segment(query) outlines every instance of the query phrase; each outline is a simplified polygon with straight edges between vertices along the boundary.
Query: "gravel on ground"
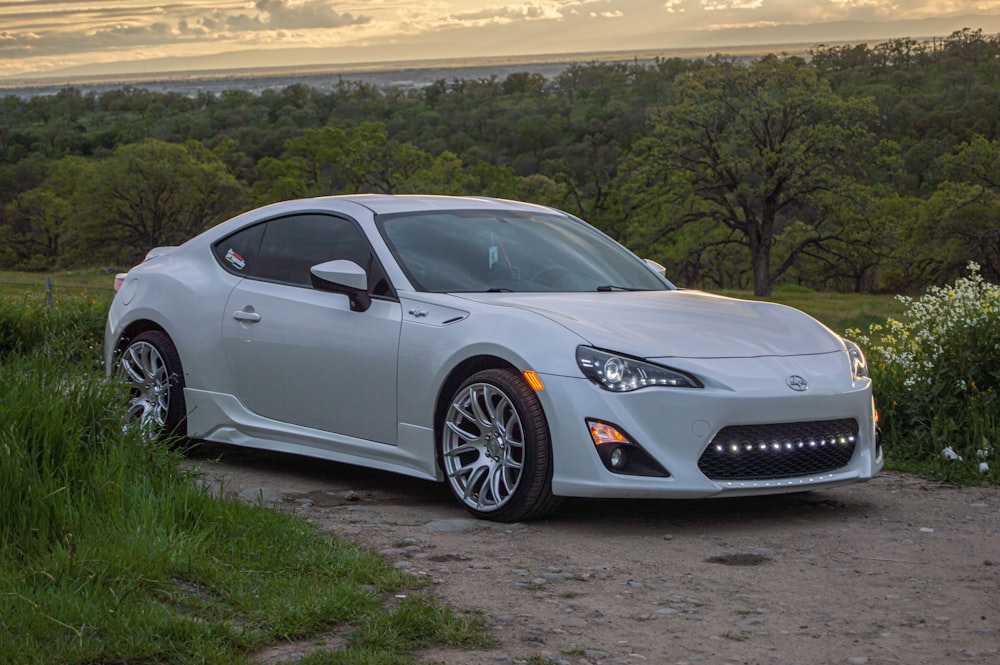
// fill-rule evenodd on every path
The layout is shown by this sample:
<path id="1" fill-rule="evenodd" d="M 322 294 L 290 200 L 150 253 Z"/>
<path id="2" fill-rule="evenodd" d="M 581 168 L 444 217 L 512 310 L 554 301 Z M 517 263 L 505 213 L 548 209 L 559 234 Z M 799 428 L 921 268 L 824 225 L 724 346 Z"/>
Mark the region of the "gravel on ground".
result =
<path id="1" fill-rule="evenodd" d="M 272 504 L 298 513 L 322 529 L 369 546 L 402 569 L 430 581 L 429 591 L 459 611 L 481 613 L 498 646 L 481 651 L 435 648 L 419 653 L 421 661 L 446 665 L 561 664 L 712 663 L 758 665 L 939 665 L 945 663 L 1000 664 L 1000 487 L 957 488 L 890 471 L 865 484 L 784 496 L 697 501 L 567 500 L 551 518 L 529 523 L 499 524 L 473 519 L 455 502 L 446 486 L 353 466 L 204 443 L 189 459 L 207 484 L 248 501 Z M 317 642 L 277 645 L 257 655 L 261 663 L 292 662 Z"/>

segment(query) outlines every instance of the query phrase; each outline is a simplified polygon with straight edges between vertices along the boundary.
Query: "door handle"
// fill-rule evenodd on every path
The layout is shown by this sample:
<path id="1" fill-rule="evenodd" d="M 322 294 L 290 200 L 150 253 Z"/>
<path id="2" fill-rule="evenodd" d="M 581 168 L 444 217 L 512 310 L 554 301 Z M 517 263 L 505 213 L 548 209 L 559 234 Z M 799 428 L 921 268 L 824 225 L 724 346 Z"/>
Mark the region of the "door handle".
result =
<path id="1" fill-rule="evenodd" d="M 233 313 L 233 318 L 239 321 L 246 322 L 258 322 L 261 318 L 260 314 L 251 309 L 249 310 L 239 310 Z"/>

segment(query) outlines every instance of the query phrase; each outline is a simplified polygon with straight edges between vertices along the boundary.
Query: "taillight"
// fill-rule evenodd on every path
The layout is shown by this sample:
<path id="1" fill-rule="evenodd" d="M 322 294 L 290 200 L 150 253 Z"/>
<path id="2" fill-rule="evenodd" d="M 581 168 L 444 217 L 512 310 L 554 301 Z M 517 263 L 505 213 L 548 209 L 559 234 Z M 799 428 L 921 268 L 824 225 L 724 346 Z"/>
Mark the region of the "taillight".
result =
<path id="1" fill-rule="evenodd" d="M 114 291 L 118 292 L 122 285 L 127 274 L 128 273 L 119 273 L 115 275 L 114 282 Z"/>

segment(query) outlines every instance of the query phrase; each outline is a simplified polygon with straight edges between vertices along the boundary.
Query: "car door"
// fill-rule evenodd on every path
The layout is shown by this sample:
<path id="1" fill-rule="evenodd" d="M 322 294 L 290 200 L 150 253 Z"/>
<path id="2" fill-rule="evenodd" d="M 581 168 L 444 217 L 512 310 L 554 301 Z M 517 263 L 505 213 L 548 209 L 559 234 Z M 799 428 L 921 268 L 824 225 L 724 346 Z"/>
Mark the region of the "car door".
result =
<path id="1" fill-rule="evenodd" d="M 364 234 L 352 220 L 323 214 L 307 214 L 271 220 L 265 224 L 251 265 L 244 265 L 243 279 L 232 291 L 223 314 L 224 348 L 238 399 L 251 411 L 270 419 L 388 445 L 396 443 L 396 369 L 402 310 L 398 300 L 375 291 L 371 307 L 363 312 L 352 311 L 346 296 L 312 288 L 309 267 L 333 259 L 349 259 L 368 269 L 370 278 L 385 283 Z M 224 244 L 216 247 L 217 256 L 230 255 Z"/>

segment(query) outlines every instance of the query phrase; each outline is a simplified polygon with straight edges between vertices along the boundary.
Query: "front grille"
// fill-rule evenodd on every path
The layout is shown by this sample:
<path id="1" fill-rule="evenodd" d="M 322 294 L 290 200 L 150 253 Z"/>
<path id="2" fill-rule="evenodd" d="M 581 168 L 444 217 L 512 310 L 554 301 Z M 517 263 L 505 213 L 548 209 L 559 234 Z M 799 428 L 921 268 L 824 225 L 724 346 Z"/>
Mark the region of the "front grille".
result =
<path id="1" fill-rule="evenodd" d="M 763 480 L 805 476 L 836 470 L 848 464 L 854 452 L 858 435 L 858 422 L 853 419 L 725 427 L 716 435 L 699 459 L 699 469 L 709 478 L 715 480 Z"/>

